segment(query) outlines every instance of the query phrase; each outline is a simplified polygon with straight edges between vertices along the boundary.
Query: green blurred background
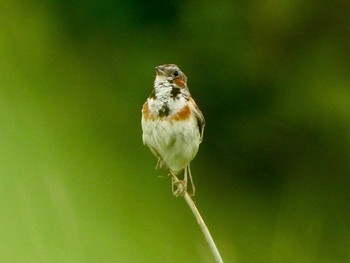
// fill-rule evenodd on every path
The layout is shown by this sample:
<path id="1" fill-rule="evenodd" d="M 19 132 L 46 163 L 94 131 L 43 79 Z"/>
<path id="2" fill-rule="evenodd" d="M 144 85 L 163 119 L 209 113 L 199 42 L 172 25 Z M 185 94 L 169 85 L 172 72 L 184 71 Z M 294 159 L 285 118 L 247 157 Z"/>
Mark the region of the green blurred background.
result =
<path id="1" fill-rule="evenodd" d="M 317 6 L 310 1 L 148 1 L 70 1 L 66 0 L 26 1 L 1 0 L 0 28 L 0 262 L 212 262 L 213 258 L 195 220 L 185 202 L 172 196 L 169 178 L 158 178 L 167 174 L 166 170 L 154 171 L 156 161 L 148 149 L 142 145 L 140 121 L 142 104 L 151 92 L 155 75 L 154 66 L 166 63 L 177 63 L 188 76 L 190 90 L 204 114 L 207 122 L 204 139 L 197 157 L 191 164 L 197 191 L 195 200 L 226 262 L 349 262 L 350 237 L 349 194 L 349 159 L 350 101 L 348 59 L 349 52 L 348 1 L 318 1 Z"/>

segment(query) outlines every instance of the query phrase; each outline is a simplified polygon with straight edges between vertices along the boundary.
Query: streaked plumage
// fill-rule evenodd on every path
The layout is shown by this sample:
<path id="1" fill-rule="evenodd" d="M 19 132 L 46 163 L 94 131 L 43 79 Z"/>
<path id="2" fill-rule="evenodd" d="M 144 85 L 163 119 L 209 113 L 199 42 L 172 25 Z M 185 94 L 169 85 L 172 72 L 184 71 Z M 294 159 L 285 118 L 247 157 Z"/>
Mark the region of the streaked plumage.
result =
<path id="1" fill-rule="evenodd" d="M 157 167 L 164 165 L 175 175 L 184 170 L 185 175 L 183 180 L 186 190 L 187 182 L 187 175 L 188 173 L 193 184 L 190 169 L 190 163 L 196 155 L 200 144 L 203 138 L 203 134 L 205 123 L 203 115 L 194 101 L 191 96 L 187 86 L 187 78 L 183 72 L 174 64 L 167 64 L 156 67 L 156 78 L 154 82 L 154 90 L 143 106 L 142 111 L 142 117 L 143 143 L 149 147 L 153 153 L 158 159 L 158 163 Z M 193 191 L 194 193 L 194 186 L 192 185 Z"/>

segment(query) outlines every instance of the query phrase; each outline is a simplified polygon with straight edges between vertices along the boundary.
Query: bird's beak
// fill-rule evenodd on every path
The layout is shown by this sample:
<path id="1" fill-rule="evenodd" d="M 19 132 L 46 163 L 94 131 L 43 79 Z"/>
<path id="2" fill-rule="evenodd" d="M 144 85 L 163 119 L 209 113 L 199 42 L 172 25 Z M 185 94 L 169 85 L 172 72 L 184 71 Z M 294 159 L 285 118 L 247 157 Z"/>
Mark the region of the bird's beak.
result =
<path id="1" fill-rule="evenodd" d="M 156 72 L 156 74 L 159 75 L 165 75 L 165 70 L 164 66 L 157 66 L 156 68 L 155 66 Z"/>

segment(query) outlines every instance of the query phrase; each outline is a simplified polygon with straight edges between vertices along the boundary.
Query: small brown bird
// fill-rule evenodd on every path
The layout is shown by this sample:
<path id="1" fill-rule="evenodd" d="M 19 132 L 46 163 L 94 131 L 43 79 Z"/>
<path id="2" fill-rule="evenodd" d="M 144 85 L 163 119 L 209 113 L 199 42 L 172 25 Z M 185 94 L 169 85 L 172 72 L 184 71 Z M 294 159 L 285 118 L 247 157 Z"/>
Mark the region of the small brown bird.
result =
<path id="1" fill-rule="evenodd" d="M 191 182 L 192 194 L 196 193 L 190 169 L 190 163 L 196 155 L 200 144 L 202 142 L 205 123 L 204 117 L 192 97 L 187 86 L 187 78 L 177 65 L 173 64 L 166 64 L 156 67 L 156 77 L 154 83 L 154 88 L 150 96 L 144 104 L 142 110 L 142 117 L 143 143 L 149 147 L 152 152 L 158 159 L 157 168 L 165 166 L 169 169 L 171 175 L 175 176 L 184 169 L 184 179 L 177 182 L 172 176 L 172 188 L 174 196 L 182 196 L 187 190 L 187 177 L 189 176 Z"/>

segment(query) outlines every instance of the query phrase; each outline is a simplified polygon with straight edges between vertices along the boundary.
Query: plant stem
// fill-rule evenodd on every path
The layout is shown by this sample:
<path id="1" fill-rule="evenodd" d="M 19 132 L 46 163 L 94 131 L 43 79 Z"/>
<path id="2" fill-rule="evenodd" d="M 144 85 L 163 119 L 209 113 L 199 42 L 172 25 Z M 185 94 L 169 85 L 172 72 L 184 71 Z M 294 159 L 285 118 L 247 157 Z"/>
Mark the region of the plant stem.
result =
<path id="1" fill-rule="evenodd" d="M 194 215 L 203 233 L 210 248 L 217 263 L 223 263 L 223 261 L 214 241 L 204 221 L 191 197 L 188 193 L 189 192 L 185 191 L 183 196 Z M 176 182 L 180 182 L 176 175 L 172 175 L 175 181 Z"/>

